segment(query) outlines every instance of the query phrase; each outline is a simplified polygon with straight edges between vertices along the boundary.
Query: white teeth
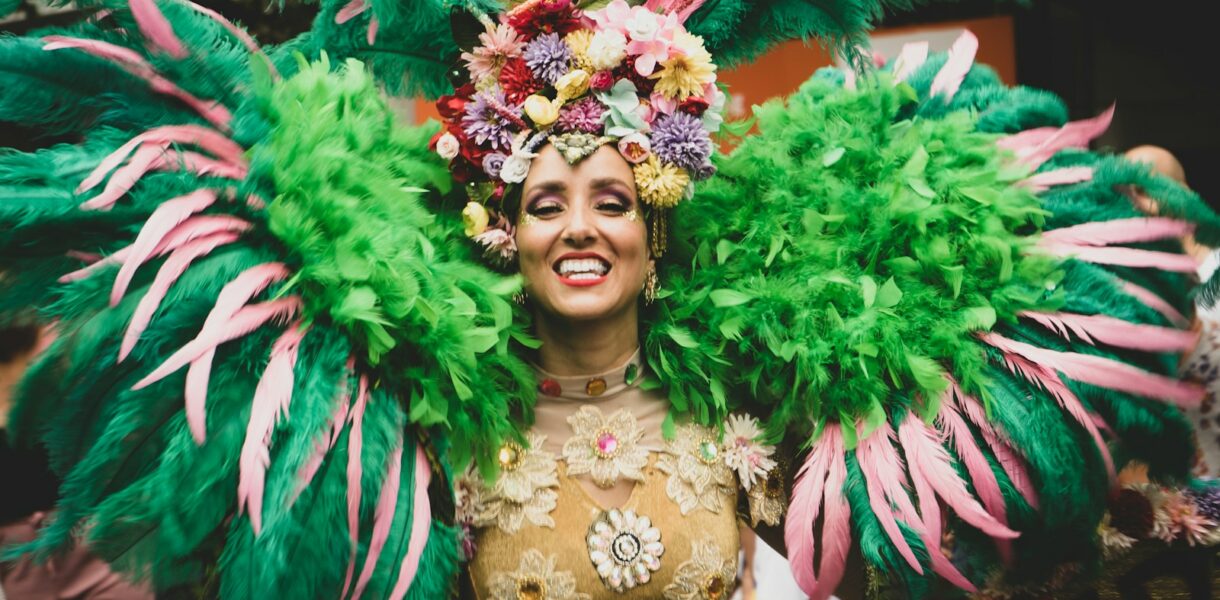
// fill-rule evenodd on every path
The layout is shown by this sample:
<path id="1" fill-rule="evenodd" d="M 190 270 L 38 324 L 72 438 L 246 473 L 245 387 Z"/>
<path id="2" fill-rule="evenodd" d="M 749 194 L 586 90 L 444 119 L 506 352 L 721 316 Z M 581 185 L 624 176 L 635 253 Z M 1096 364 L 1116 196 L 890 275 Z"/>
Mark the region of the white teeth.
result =
<path id="1" fill-rule="evenodd" d="M 568 259 L 560 261 L 557 271 L 560 275 L 574 279 L 593 279 L 604 275 L 609 271 L 609 266 L 601 260 L 595 259 Z"/>

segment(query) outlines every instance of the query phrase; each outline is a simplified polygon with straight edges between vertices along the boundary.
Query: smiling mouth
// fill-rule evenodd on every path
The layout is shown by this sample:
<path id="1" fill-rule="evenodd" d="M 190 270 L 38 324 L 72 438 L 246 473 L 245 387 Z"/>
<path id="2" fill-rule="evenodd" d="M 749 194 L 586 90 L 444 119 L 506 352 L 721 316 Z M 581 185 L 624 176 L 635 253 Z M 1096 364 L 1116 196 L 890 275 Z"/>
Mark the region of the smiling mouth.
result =
<path id="1" fill-rule="evenodd" d="M 609 262 L 599 257 L 593 256 L 574 258 L 563 258 L 556 262 L 553 269 L 562 281 L 571 285 L 590 285 L 598 283 L 604 280 L 611 269 Z"/>

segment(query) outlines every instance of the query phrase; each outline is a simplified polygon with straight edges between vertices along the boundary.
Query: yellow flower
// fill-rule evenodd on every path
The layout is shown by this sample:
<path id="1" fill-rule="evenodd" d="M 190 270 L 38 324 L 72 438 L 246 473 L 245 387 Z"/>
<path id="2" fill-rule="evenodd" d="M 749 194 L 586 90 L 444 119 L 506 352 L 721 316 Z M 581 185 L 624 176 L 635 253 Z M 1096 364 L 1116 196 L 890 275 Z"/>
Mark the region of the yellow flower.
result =
<path id="1" fill-rule="evenodd" d="M 485 231 L 489 222 L 489 216 L 483 205 L 477 202 L 471 201 L 465 206 L 462 212 L 462 216 L 465 234 L 469 237 L 477 236 Z"/>
<path id="2" fill-rule="evenodd" d="M 582 69 L 575 69 L 562 76 L 556 81 L 555 86 L 559 100 L 567 100 L 576 98 L 583 94 L 588 90 L 590 81 L 590 76 L 588 72 Z"/>
<path id="3" fill-rule="evenodd" d="M 527 97 L 524 103 L 524 110 L 527 116 L 539 127 L 544 127 L 549 125 L 558 119 L 559 115 L 559 102 L 553 102 L 545 97 L 537 94 Z"/>
<path id="4" fill-rule="evenodd" d="M 633 169 L 636 185 L 641 199 L 646 203 L 655 207 L 668 208 L 676 206 L 681 200 L 686 189 L 690 182 L 690 177 L 683 169 L 674 165 L 662 163 L 655 154 L 651 154 L 645 162 L 635 165 Z"/>
<path id="5" fill-rule="evenodd" d="M 649 77 L 658 80 L 654 91 L 668 98 L 681 102 L 692 96 L 701 96 L 705 86 L 715 80 L 716 67 L 712 62 L 711 56 L 704 47 L 702 39 L 682 30 L 675 33 L 674 44 L 679 50 L 673 57 L 661 62 L 661 69 Z"/>
<path id="6" fill-rule="evenodd" d="M 593 71 L 587 52 L 593 36 L 593 31 L 589 29 L 580 29 L 570 33 L 564 37 L 564 41 L 572 51 L 572 68 L 584 70 L 589 73 Z"/>

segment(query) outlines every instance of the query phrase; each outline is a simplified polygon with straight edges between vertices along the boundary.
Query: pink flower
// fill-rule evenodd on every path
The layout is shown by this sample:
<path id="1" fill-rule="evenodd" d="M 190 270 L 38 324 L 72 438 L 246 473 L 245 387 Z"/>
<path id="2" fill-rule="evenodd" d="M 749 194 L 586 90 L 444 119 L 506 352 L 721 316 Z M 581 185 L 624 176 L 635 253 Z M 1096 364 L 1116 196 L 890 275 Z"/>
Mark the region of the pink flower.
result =
<path id="1" fill-rule="evenodd" d="M 590 83 L 591 90 L 600 91 L 605 91 L 611 89 L 615 81 L 613 73 L 610 71 L 599 71 L 592 76 Z"/>
<path id="2" fill-rule="evenodd" d="M 650 123 L 657 117 L 663 114 L 668 115 L 673 114 L 680 104 L 675 99 L 669 98 L 655 92 L 650 95 L 649 103 L 652 109 L 652 115 L 647 119 Z"/>
<path id="3" fill-rule="evenodd" d="M 631 6 L 624 0 L 614 0 L 600 10 L 586 13 L 596 24 L 598 29 L 614 30 L 625 35 L 627 35 L 626 22 L 631 15 Z"/>
<path id="4" fill-rule="evenodd" d="M 472 80 L 477 81 L 486 78 L 497 78 L 501 69 L 508 60 L 521 55 L 525 44 L 512 27 L 503 24 L 478 35 L 481 45 L 474 48 L 472 52 L 463 53 L 460 57 L 468 63 L 472 76 Z"/>
<path id="5" fill-rule="evenodd" d="M 637 6 L 632 9 L 630 17 L 625 24 L 630 41 L 627 46 L 627 54 L 636 56 L 635 69 L 642 76 L 651 75 L 659 63 L 669 58 L 675 34 L 680 27 L 676 16 L 672 14 L 664 15 L 654 13 L 643 7 Z"/>

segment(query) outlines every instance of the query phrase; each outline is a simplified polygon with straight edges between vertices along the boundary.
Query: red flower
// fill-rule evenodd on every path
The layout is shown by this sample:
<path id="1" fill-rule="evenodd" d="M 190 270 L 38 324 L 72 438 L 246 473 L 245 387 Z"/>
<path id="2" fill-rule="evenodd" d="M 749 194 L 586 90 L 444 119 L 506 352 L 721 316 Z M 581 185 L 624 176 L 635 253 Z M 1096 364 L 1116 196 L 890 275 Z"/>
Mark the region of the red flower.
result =
<path id="1" fill-rule="evenodd" d="M 633 56 L 629 55 L 619 67 L 614 70 L 615 80 L 625 78 L 631 79 L 642 96 L 648 96 L 656 85 L 656 81 L 638 73 L 635 67 L 637 56 Z"/>
<path id="2" fill-rule="evenodd" d="M 615 81 L 615 78 L 613 73 L 609 71 L 598 71 L 591 77 L 590 86 L 594 91 L 607 91 L 611 89 Z"/>
<path id="3" fill-rule="evenodd" d="M 695 97 L 691 97 L 678 105 L 678 110 L 697 117 L 701 117 L 709 107 L 709 103 L 704 99 Z"/>
<path id="4" fill-rule="evenodd" d="M 515 105 L 523 103 L 527 97 L 543 89 L 546 84 L 535 76 L 524 60 L 518 57 L 508 60 L 501 71 L 499 82 L 508 102 Z"/>
<path id="5" fill-rule="evenodd" d="M 557 33 L 562 36 L 581 28 L 581 13 L 572 6 L 571 0 L 534 0 L 520 6 L 508 14 L 508 23 L 527 41 L 545 33 Z"/>

